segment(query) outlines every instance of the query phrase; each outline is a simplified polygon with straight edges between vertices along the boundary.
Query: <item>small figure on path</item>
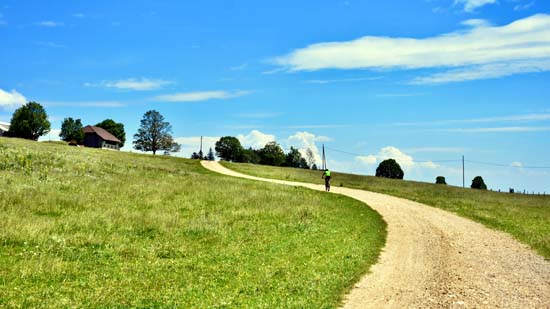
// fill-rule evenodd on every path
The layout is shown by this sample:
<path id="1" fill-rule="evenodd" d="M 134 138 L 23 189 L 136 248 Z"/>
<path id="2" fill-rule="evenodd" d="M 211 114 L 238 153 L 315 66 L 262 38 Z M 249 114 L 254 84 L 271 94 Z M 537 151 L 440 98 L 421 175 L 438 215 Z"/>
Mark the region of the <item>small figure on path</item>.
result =
<path id="1" fill-rule="evenodd" d="M 321 177 L 325 179 L 325 187 L 327 192 L 331 191 L 330 190 L 330 185 L 331 173 L 329 169 L 326 169 Z"/>

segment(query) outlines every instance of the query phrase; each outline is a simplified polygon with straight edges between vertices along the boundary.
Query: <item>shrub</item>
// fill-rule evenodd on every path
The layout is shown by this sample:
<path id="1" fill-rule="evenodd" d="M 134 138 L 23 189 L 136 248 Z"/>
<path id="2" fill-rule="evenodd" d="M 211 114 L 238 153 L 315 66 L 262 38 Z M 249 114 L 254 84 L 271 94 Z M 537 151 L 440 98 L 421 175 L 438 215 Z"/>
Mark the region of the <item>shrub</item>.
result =
<path id="1" fill-rule="evenodd" d="M 446 177 L 441 176 L 437 176 L 436 179 L 436 184 L 442 184 L 446 185 L 447 184 L 445 178 Z"/>
<path id="2" fill-rule="evenodd" d="M 397 162 L 393 159 L 387 159 L 380 163 L 380 164 L 376 170 L 376 176 L 378 177 L 382 177 L 396 179 L 403 179 L 404 175 L 403 171 Z"/>
<path id="3" fill-rule="evenodd" d="M 483 178 L 480 176 L 476 176 L 472 181 L 471 188 L 474 189 L 487 190 L 487 187 L 485 183 L 484 182 Z"/>

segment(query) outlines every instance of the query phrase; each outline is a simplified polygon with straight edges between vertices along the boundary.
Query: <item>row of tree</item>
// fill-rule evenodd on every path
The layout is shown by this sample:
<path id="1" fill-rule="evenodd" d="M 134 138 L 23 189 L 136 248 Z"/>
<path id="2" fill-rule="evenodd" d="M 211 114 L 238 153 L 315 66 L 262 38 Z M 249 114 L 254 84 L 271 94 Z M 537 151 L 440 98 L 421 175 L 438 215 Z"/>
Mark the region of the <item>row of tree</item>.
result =
<path id="1" fill-rule="evenodd" d="M 306 150 L 306 155 L 307 159 L 303 157 L 300 151 L 292 146 L 286 154 L 279 144 L 274 141 L 267 143 L 262 149 L 244 148 L 236 137 L 230 136 L 221 137 L 215 144 L 215 150 L 218 157 L 223 160 L 235 162 L 249 163 L 276 166 L 280 166 L 293 167 L 307 169 L 317 169 L 313 152 L 310 148 Z"/>
<path id="2" fill-rule="evenodd" d="M 176 143 L 171 135 L 171 126 L 158 111 L 150 110 L 143 115 L 138 131 L 134 136 L 133 144 L 135 149 L 147 152 L 151 151 L 154 155 L 159 150 L 167 152 L 176 152 L 180 150 L 180 145 Z M 48 116 L 43 106 L 36 102 L 29 102 L 15 110 L 11 120 L 9 130 L 5 136 L 28 139 L 37 141 L 39 137 L 49 133 L 51 126 Z M 85 136 L 81 119 L 75 119 L 68 117 L 63 120 L 59 136 L 64 141 L 77 144 L 82 144 Z M 123 123 L 118 123 L 111 119 L 107 119 L 95 125 L 104 129 L 120 140 L 120 147 L 124 146 L 126 139 L 126 135 Z"/>

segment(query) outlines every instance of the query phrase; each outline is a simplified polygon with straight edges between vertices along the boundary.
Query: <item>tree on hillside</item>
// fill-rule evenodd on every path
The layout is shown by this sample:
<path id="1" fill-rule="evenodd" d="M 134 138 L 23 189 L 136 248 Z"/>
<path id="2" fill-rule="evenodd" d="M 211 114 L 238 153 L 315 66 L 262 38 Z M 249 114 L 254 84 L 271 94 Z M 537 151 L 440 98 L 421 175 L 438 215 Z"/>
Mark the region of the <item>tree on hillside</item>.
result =
<path id="1" fill-rule="evenodd" d="M 254 149 L 250 147 L 248 149 L 244 149 L 243 151 L 243 155 L 242 162 L 250 163 L 255 164 L 260 164 L 261 159 L 260 157 L 259 150 Z"/>
<path id="2" fill-rule="evenodd" d="M 171 152 L 176 152 L 180 150 L 180 144 L 175 143 L 170 133 L 171 131 L 171 126 L 169 122 L 165 122 L 163 116 L 158 111 L 150 110 L 144 114 L 143 118 L 142 118 L 140 127 L 134 137 L 133 145 L 135 149 L 147 152 L 150 151 L 155 155 L 158 150 L 163 150 Z"/>
<path id="3" fill-rule="evenodd" d="M 215 156 L 213 151 L 212 148 L 210 148 L 208 153 L 206 157 L 206 160 L 211 161 L 215 161 Z"/>
<path id="4" fill-rule="evenodd" d="M 61 127 L 61 131 L 59 135 L 61 139 L 66 142 L 75 142 L 81 145 L 84 140 L 84 136 L 83 127 L 81 119 L 74 119 L 70 117 L 63 119 Z"/>
<path id="5" fill-rule="evenodd" d="M 302 158 L 302 156 L 298 149 L 295 148 L 291 146 L 289 151 L 286 155 L 285 161 L 284 165 L 290 167 L 296 167 L 294 168 L 300 167 L 300 161 Z"/>
<path id="6" fill-rule="evenodd" d="M 318 168 L 316 164 L 315 163 L 311 165 L 311 169 L 314 170 L 318 170 Z"/>
<path id="7" fill-rule="evenodd" d="M 303 158 L 300 158 L 299 166 L 297 167 L 305 169 L 309 169 L 310 167 L 306 159 L 302 157 Z"/>
<path id="8" fill-rule="evenodd" d="M 259 150 L 260 160 L 260 164 L 275 166 L 280 166 L 284 163 L 286 158 L 285 154 L 280 145 L 273 141 L 266 144 L 263 148 Z"/>
<path id="9" fill-rule="evenodd" d="M 315 165 L 316 167 L 315 156 L 311 148 L 307 148 L 306 153 L 306 157 L 308 164 L 308 165 L 313 167 Z"/>
<path id="10" fill-rule="evenodd" d="M 485 183 L 484 182 L 483 178 L 480 176 L 476 176 L 472 181 L 471 188 L 474 189 L 487 190 L 487 187 Z"/>
<path id="11" fill-rule="evenodd" d="M 446 181 L 445 177 L 441 176 L 437 176 L 436 179 L 436 184 L 442 184 L 446 185 L 447 184 Z"/>
<path id="12" fill-rule="evenodd" d="M 120 140 L 121 142 L 118 146 L 123 147 L 125 143 L 126 139 L 125 129 L 124 128 L 124 124 L 115 122 L 114 120 L 110 119 L 106 119 L 101 122 L 95 125 L 98 127 L 100 127 L 104 129 Z"/>
<path id="13" fill-rule="evenodd" d="M 216 155 L 223 160 L 235 162 L 243 162 L 243 152 L 244 150 L 239 140 L 235 137 L 230 136 L 226 136 L 221 138 L 215 143 L 215 147 Z"/>
<path id="14" fill-rule="evenodd" d="M 28 139 L 37 141 L 40 136 L 47 134 L 50 130 L 51 125 L 45 110 L 39 103 L 33 102 L 28 102 L 28 103 L 17 109 L 12 116 L 10 128 L 7 135 L 12 137 L 16 137 Z"/>
<path id="15" fill-rule="evenodd" d="M 393 159 L 389 159 L 382 161 L 376 170 L 376 176 L 378 177 L 382 177 L 396 179 L 403 179 L 404 175 L 403 171 L 397 162 Z"/>
<path id="16" fill-rule="evenodd" d="M 201 160 L 203 159 L 202 155 L 199 154 L 201 153 L 193 152 L 190 158 L 192 159 Z"/>

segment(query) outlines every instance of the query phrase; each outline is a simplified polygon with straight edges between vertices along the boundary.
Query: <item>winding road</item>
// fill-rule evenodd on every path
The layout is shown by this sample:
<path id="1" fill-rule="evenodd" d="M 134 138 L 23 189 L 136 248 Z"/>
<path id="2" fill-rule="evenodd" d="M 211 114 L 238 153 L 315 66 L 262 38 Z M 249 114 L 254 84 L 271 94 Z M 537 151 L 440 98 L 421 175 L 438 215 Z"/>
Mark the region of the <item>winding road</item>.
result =
<path id="1" fill-rule="evenodd" d="M 334 187 L 331 192 L 348 196 L 363 202 L 381 214 L 388 225 L 387 241 L 378 261 L 345 297 L 343 308 L 401 308 L 406 307 L 495 308 L 550 308 L 550 262 L 537 254 L 526 245 L 520 243 L 507 234 L 487 228 L 480 224 L 439 209 L 404 199 L 362 190 Z M 214 161 L 203 161 L 202 165 L 209 170 L 231 176 L 294 186 L 299 186 L 324 191 L 324 186 L 312 184 L 260 178 L 239 173 L 228 169 Z"/>

